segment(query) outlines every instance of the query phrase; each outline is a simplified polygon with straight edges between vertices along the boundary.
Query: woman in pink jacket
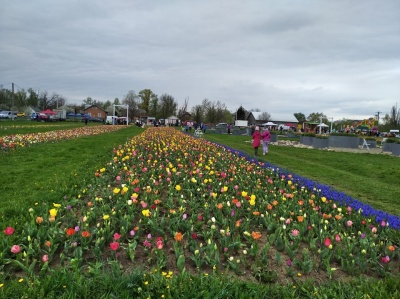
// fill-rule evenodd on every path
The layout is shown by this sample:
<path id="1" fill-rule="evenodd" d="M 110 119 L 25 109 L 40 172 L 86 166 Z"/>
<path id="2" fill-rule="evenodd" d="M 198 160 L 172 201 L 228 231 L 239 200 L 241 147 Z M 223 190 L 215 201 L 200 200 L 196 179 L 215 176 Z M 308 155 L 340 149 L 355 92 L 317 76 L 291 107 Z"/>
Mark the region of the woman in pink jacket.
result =
<path id="1" fill-rule="evenodd" d="M 263 149 L 263 155 L 266 155 L 268 152 L 268 144 L 270 140 L 271 136 L 270 132 L 269 131 L 267 127 L 264 132 L 261 134 Z"/>
<path id="2" fill-rule="evenodd" d="M 259 145 L 260 147 L 261 136 L 260 131 L 258 125 L 255 129 L 255 131 L 252 136 L 253 141 L 252 143 L 254 150 L 255 156 L 257 156 Z"/>

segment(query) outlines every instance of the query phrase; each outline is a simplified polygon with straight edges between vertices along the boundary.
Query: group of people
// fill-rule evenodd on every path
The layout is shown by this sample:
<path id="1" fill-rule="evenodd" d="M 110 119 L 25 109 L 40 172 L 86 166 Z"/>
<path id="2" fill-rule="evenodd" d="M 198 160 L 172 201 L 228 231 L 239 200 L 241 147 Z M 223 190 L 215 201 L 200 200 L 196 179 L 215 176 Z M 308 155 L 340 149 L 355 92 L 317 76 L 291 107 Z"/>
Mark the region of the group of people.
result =
<path id="1" fill-rule="evenodd" d="M 193 122 L 186 122 L 185 127 L 185 132 L 191 132 L 192 128 L 193 127 L 195 131 L 199 129 L 200 130 L 204 133 L 206 133 L 206 131 L 207 127 L 205 123 L 197 124 L 199 123 Z"/>
<path id="2" fill-rule="evenodd" d="M 252 135 L 252 140 L 253 138 L 252 144 L 254 149 L 254 153 L 256 157 L 258 154 L 258 149 L 262 143 L 263 155 L 269 154 L 268 153 L 268 144 L 270 140 L 271 136 L 270 132 L 269 132 L 268 128 L 265 128 L 262 133 L 259 126 L 256 126 L 255 129 L 254 133 Z"/>

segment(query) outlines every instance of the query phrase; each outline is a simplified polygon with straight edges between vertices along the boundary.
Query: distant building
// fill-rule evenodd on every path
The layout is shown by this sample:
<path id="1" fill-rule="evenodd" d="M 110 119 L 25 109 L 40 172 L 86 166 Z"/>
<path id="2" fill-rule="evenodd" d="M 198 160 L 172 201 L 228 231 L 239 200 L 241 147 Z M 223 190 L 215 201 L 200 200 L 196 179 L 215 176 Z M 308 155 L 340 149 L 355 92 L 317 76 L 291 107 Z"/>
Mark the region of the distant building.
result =
<path id="1" fill-rule="evenodd" d="M 83 108 L 83 113 L 88 115 L 92 117 L 103 119 L 106 119 L 108 112 L 101 108 L 96 105 L 93 105 L 89 106 L 84 109 Z"/>

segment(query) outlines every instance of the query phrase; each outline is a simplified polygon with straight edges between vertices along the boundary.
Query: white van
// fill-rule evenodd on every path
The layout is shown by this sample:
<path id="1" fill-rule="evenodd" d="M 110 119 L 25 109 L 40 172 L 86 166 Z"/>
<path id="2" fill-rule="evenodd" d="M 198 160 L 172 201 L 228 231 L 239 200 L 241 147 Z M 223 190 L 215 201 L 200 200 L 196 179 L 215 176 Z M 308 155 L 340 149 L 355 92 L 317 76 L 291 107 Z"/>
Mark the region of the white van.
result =
<path id="1" fill-rule="evenodd" d="M 17 117 L 17 112 L 13 111 L 15 112 L 9 111 L 1 111 L 0 114 L 0 118 L 13 119 L 14 121 Z"/>
<path id="2" fill-rule="evenodd" d="M 114 125 L 118 124 L 117 119 L 118 121 L 118 117 L 116 116 L 107 116 L 106 118 L 106 122 L 104 123 L 109 124 L 116 124 Z"/>

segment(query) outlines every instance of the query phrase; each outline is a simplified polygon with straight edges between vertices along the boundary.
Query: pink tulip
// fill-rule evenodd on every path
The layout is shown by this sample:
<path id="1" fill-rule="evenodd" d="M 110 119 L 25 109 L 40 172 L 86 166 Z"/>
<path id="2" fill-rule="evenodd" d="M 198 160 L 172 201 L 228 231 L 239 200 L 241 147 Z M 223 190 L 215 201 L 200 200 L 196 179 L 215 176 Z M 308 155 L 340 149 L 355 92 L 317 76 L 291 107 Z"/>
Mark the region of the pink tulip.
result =
<path id="1" fill-rule="evenodd" d="M 341 239 L 339 234 L 336 234 L 335 237 L 335 241 L 339 243 L 341 242 Z"/>
<path id="2" fill-rule="evenodd" d="M 151 243 L 147 240 L 145 240 L 143 244 L 145 247 L 150 248 L 151 248 Z"/>
<path id="3" fill-rule="evenodd" d="M 42 262 L 48 262 L 49 258 L 50 257 L 46 254 L 42 256 Z"/>
<path id="4" fill-rule="evenodd" d="M 350 220 L 348 220 L 346 224 L 347 224 L 348 227 L 351 227 L 353 224 L 354 223 Z"/>
<path id="5" fill-rule="evenodd" d="M 163 241 L 161 237 L 158 237 L 156 243 L 156 248 L 159 249 L 159 250 L 163 248 L 164 244 L 163 245 Z"/>
<path id="6" fill-rule="evenodd" d="M 292 232 L 291 232 L 294 237 L 297 237 L 299 234 L 299 230 L 295 229 L 293 229 Z"/>
<path id="7" fill-rule="evenodd" d="M 11 248 L 11 252 L 15 254 L 17 254 L 21 251 L 21 247 L 18 245 L 13 245 Z"/>
<path id="8" fill-rule="evenodd" d="M 114 240 L 119 240 L 121 236 L 119 233 L 115 233 L 113 236 Z"/>

